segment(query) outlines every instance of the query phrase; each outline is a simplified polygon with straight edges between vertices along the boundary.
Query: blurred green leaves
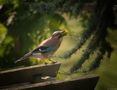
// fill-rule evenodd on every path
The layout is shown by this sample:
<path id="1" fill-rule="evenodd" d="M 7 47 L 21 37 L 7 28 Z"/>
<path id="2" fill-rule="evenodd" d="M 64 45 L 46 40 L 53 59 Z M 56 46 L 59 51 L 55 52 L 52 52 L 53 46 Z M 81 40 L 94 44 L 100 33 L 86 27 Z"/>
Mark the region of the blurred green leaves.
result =
<path id="1" fill-rule="evenodd" d="M 11 47 L 14 47 L 13 40 L 14 39 L 10 36 L 6 36 L 6 37 L 0 45 L 0 56 L 3 57 L 4 57 L 5 53 L 7 55 L 10 53 Z"/>
<path id="2" fill-rule="evenodd" d="M 4 40 L 7 33 L 7 28 L 2 24 L 0 24 L 0 42 L 1 44 L 3 40 Z"/>
<path id="3" fill-rule="evenodd" d="M 14 5 L 14 9 L 15 8 L 18 6 L 19 2 L 19 0 L 0 0 L 0 5 L 9 4 L 9 3 Z"/>

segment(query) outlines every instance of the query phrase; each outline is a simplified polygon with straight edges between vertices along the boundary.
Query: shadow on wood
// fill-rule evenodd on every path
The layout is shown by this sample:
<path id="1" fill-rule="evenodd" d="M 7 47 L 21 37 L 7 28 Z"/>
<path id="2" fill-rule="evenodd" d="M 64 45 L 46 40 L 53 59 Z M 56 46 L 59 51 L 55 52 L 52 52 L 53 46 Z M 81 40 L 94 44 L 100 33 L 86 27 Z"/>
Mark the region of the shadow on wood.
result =
<path id="1" fill-rule="evenodd" d="M 33 84 L 29 84 L 22 86 L 18 86 L 5 89 L 3 90 L 94 90 L 95 87 L 99 78 L 97 75 L 93 75 L 91 76 L 87 76 L 75 79 L 62 81 L 49 81 L 38 83 Z"/>

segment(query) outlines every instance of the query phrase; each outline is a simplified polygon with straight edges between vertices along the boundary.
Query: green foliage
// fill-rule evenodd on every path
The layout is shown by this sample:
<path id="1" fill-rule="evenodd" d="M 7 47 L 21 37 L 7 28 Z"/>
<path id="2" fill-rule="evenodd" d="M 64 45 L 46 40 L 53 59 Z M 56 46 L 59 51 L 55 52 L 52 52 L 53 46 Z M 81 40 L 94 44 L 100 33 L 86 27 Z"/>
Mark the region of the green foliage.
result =
<path id="1" fill-rule="evenodd" d="M 16 55 L 12 52 L 14 51 L 14 47 L 13 49 L 14 45 L 13 38 L 10 36 L 6 36 L 6 37 L 0 45 L 0 68 L 6 68 L 15 66 L 13 62 L 14 60 L 13 56 Z"/>
<path id="2" fill-rule="evenodd" d="M 7 28 L 2 24 L 0 24 L 0 42 L 1 44 L 4 39 L 7 33 Z"/>
<path id="3" fill-rule="evenodd" d="M 112 13 L 113 7 L 112 8 L 113 2 L 110 1 L 112 0 L 108 0 L 105 5 L 105 1 L 103 4 L 100 0 L 99 1 L 97 0 L 95 8 L 95 11 L 90 15 L 90 19 L 89 17 L 87 22 L 85 19 L 88 17 L 85 15 L 83 16 L 84 20 L 81 20 L 85 23 L 84 24 L 85 29 L 81 36 L 79 41 L 76 44 L 76 46 L 66 52 L 63 56 L 64 58 L 68 58 L 70 57 L 81 48 L 90 37 L 92 37 L 92 39 L 91 39 L 89 44 L 88 45 L 88 46 L 79 60 L 77 60 L 77 62 L 73 66 L 70 71 L 73 72 L 78 70 L 83 67 L 82 66 L 86 60 L 88 60 L 91 54 L 98 48 L 100 48 L 99 53 L 92 64 L 90 68 L 91 70 L 97 68 L 99 65 L 101 60 L 105 54 L 105 52 L 107 52 L 109 57 L 110 57 L 111 53 L 113 50 L 113 49 L 110 44 L 106 39 L 107 33 L 108 32 L 107 29 L 109 26 L 110 21 L 113 21 L 108 18 L 113 16 L 112 15 L 110 16 L 106 16 L 111 13 Z M 85 20 L 86 22 L 86 23 L 84 22 Z M 88 25 L 85 25 L 86 24 Z"/>

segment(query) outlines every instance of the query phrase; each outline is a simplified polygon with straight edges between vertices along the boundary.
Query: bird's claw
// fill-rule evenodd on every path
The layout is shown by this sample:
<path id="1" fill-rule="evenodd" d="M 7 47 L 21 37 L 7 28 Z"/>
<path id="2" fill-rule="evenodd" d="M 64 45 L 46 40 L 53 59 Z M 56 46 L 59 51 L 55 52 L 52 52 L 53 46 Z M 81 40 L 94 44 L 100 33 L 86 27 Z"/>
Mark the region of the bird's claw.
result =
<path id="1" fill-rule="evenodd" d="M 45 60 L 44 64 L 47 64 L 45 65 L 49 64 L 53 64 L 57 63 L 57 61 L 49 60 Z"/>

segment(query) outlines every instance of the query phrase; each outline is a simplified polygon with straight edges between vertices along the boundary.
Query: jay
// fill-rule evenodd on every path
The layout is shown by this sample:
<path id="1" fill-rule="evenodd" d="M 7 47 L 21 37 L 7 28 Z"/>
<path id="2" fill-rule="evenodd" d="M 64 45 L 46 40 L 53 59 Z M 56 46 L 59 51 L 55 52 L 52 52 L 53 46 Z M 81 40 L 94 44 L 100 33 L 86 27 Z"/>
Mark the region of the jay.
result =
<path id="1" fill-rule="evenodd" d="M 55 31 L 52 35 L 52 36 L 45 40 L 41 42 L 39 46 L 33 50 L 26 54 L 22 57 L 16 61 L 14 62 L 16 63 L 25 59 L 29 58 L 30 57 L 39 58 L 43 60 L 44 59 L 50 59 L 57 50 L 59 47 L 62 41 L 64 35 L 65 37 L 66 33 L 65 31 Z"/>

